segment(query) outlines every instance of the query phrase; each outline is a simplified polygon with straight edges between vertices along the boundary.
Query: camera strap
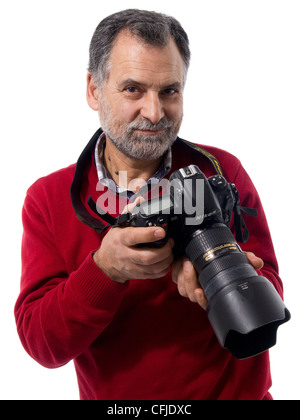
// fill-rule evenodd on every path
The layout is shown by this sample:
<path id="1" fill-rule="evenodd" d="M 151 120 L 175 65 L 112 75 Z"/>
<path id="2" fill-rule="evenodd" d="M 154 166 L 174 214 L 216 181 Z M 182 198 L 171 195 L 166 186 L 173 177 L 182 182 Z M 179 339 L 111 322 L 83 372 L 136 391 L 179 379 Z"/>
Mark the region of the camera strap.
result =
<path id="1" fill-rule="evenodd" d="M 214 156 L 206 150 L 201 147 L 198 145 L 182 139 L 180 139 L 181 142 L 185 144 L 189 147 L 198 152 L 199 152 L 207 158 L 209 159 L 214 168 L 218 175 L 224 176 L 223 175 L 223 174 L 220 163 L 219 162 L 216 158 L 215 156 Z"/>
<path id="2" fill-rule="evenodd" d="M 247 215 L 256 217 L 258 216 L 257 209 L 244 207 L 240 206 L 240 200 L 238 191 L 234 184 L 230 184 L 232 185 L 232 190 L 235 197 L 235 204 L 233 209 L 234 219 L 234 224 L 237 242 L 244 243 L 248 242 L 249 236 L 249 231 L 244 220 L 242 213 Z"/>
<path id="3" fill-rule="evenodd" d="M 77 162 L 75 172 L 70 191 L 71 195 L 71 200 L 73 208 L 79 220 L 99 233 L 104 232 L 109 226 L 115 222 L 115 218 L 106 213 L 105 218 L 101 216 L 107 223 L 107 225 L 100 219 L 92 216 L 89 212 L 86 207 L 83 203 L 81 199 L 81 191 L 85 176 L 87 167 L 91 161 L 92 157 L 97 141 L 102 133 L 100 128 L 93 136 L 82 152 Z M 96 204 L 89 196 L 88 201 L 89 207 L 99 216 L 96 208 Z"/>

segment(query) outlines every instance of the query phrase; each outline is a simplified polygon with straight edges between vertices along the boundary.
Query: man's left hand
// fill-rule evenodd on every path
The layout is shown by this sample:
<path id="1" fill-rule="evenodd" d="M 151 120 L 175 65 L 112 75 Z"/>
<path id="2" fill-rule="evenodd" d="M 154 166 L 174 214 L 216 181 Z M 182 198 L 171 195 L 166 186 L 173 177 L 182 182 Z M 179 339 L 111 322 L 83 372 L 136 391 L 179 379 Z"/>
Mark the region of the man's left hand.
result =
<path id="1" fill-rule="evenodd" d="M 192 264 L 185 256 L 175 263 L 172 273 L 172 278 L 173 282 L 177 284 L 178 290 L 181 296 L 189 298 L 193 302 L 198 303 L 205 311 L 208 303 L 202 288 L 199 286 L 198 277 L 197 273 Z M 252 266 L 257 270 L 261 269 L 264 264 L 263 260 L 257 257 L 253 253 L 245 252 L 246 257 Z"/>

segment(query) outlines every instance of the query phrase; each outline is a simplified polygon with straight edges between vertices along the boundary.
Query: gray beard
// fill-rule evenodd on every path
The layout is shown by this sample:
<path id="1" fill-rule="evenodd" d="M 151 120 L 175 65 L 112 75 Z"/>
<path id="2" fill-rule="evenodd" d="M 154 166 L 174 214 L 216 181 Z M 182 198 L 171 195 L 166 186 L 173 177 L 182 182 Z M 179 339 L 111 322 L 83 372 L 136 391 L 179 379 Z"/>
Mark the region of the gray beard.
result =
<path id="1" fill-rule="evenodd" d="M 108 115 L 104 115 L 104 118 L 101 118 L 101 124 L 104 132 L 117 149 L 127 157 L 139 160 L 155 160 L 163 156 L 166 151 L 173 145 L 177 137 L 181 122 L 179 124 L 175 125 L 173 121 L 165 117 L 156 124 L 152 124 L 148 119 L 136 120 L 128 124 L 122 126 L 118 129 L 116 129 L 118 122 L 110 119 Z M 136 130 L 162 130 L 161 132 L 155 135 L 144 135 L 136 132 Z"/>

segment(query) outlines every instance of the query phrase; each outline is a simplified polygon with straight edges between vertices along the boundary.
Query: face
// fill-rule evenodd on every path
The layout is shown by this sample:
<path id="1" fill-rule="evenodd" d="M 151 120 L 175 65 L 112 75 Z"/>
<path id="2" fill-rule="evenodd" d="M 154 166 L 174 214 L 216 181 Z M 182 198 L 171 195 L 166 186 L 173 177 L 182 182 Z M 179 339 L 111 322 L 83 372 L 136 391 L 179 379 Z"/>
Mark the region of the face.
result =
<path id="1" fill-rule="evenodd" d="M 108 78 L 100 92 L 95 86 L 92 95 L 88 96 L 88 100 L 91 107 L 98 110 L 102 127 L 108 138 L 122 153 L 131 158 L 143 160 L 153 160 L 159 158 L 175 141 L 181 124 L 183 113 L 183 94 L 184 64 L 175 42 L 171 39 L 165 47 L 153 47 L 145 44 L 136 38 L 126 33 L 121 33 L 118 38 L 112 50 L 110 60 L 110 70 Z M 90 88 L 92 88 L 92 80 L 90 79 Z"/>

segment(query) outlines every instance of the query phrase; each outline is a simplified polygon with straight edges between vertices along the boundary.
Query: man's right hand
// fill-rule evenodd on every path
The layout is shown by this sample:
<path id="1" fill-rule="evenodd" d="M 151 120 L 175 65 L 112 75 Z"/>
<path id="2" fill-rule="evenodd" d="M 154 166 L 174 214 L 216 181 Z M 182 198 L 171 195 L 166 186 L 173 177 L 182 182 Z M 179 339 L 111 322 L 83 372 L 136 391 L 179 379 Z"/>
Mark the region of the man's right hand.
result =
<path id="1" fill-rule="evenodd" d="M 115 228 L 111 228 L 104 238 L 100 248 L 95 253 L 93 258 L 98 267 L 112 280 L 119 283 L 124 283 L 128 280 L 135 279 L 154 279 L 163 277 L 170 271 L 173 261 L 173 256 L 172 249 L 175 242 L 171 239 L 161 248 L 139 247 L 140 244 L 158 241 L 165 237 L 165 232 L 163 228 L 153 227 L 144 227 L 138 228 L 134 227 L 122 228 Z"/>

